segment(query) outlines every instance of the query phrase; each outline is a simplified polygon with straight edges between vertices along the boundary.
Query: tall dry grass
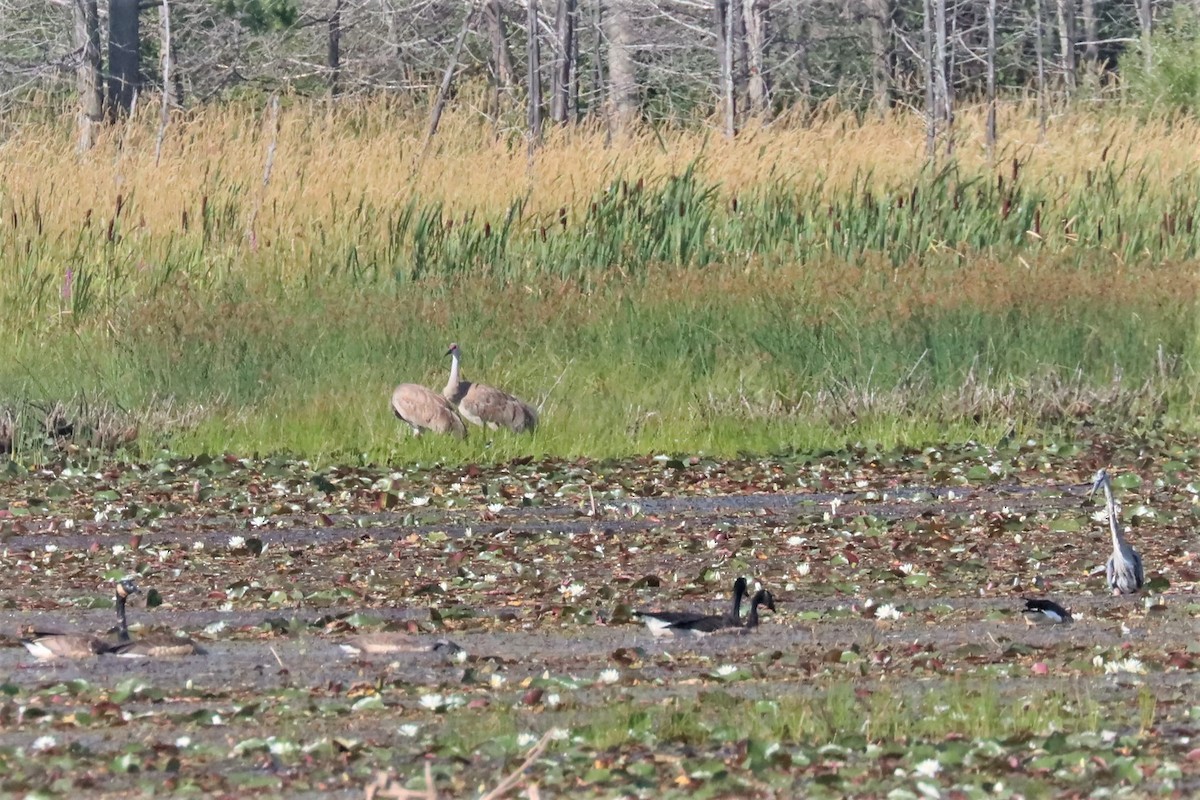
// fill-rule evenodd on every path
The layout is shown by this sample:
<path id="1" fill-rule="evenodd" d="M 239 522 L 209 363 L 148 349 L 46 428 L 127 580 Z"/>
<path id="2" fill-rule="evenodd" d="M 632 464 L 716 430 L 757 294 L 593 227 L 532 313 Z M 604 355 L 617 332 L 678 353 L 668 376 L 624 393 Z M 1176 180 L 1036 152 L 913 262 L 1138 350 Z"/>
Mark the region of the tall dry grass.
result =
<path id="1" fill-rule="evenodd" d="M 828 113 L 804 125 L 782 122 L 747 130 L 731 141 L 711 130 L 647 130 L 611 143 L 605 130 L 586 127 L 554 132 L 531 160 L 520 136 L 498 133 L 476 115 L 458 112 L 446 116 L 428 158 L 418 167 L 425 121 L 402 115 L 384 101 L 368 101 L 344 106 L 284 105 L 276 134 L 270 110 L 238 105 L 205 107 L 171 123 L 158 164 L 155 160 L 156 114 L 149 108 L 129 122 L 106 129 L 93 151 L 78 156 L 69 119 L 20 125 L 0 149 L 0 208 L 6 217 L 38 212 L 45 233 L 71 235 L 91 215 L 94 225 L 111 216 L 119 196 L 132 205 L 136 225 L 153 237 L 177 233 L 186 214 L 194 222 L 203 203 L 220 204 L 223 197 L 239 199 L 263 236 L 311 237 L 313 223 L 334 224 L 331 215 L 359 202 L 393 206 L 414 197 L 445 206 L 446 216 L 502 214 L 519 198 L 533 214 L 553 216 L 563 207 L 579 211 L 619 175 L 660 179 L 695 164 L 698 176 L 730 197 L 772 184 L 808 197 L 816 189 L 831 199 L 860 184 L 866 175 L 875 187 L 904 187 L 926 166 L 921 118 L 901 112 L 860 120 L 850 113 Z M 1001 115 L 998 164 L 988 164 L 980 113 L 967 109 L 957 116 L 955 159 L 962 173 L 1009 176 L 1012 158 L 1021 161 L 1024 179 L 1063 192 L 1115 160 L 1134 166 L 1152 182 L 1163 186 L 1196 174 L 1200 145 L 1200 124 L 1190 118 L 1144 122 L 1117 115 L 1077 113 L 1054 118 L 1041 142 L 1036 120 L 1021 106 Z M 270 184 L 262 181 L 270 149 L 275 153 Z"/>

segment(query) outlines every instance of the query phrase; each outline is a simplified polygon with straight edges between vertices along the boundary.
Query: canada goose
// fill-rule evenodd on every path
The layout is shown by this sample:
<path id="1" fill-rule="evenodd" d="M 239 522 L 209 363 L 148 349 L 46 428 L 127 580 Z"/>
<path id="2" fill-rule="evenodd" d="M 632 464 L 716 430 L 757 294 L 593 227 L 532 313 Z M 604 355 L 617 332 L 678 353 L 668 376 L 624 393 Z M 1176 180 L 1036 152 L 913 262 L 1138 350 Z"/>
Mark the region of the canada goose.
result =
<path id="1" fill-rule="evenodd" d="M 452 655 L 462 649 L 450 640 L 440 639 L 432 642 L 404 633 L 394 632 L 360 634 L 338 644 L 344 652 L 354 655 L 385 655 L 407 653 L 440 653 L 446 655 Z"/>
<path id="2" fill-rule="evenodd" d="M 462 440 L 466 435 L 465 425 L 446 398 L 419 384 L 406 383 L 399 385 L 394 389 L 391 400 L 391 406 L 395 416 L 410 426 L 414 435 L 419 437 L 424 430 L 430 430 L 436 433 L 452 435 Z"/>
<path id="3" fill-rule="evenodd" d="M 119 621 L 118 643 L 109 647 L 106 652 L 125 658 L 172 657 L 191 655 L 204 655 L 205 651 L 192 639 L 171 634 L 153 634 L 134 640 L 129 635 L 125 608 L 128 597 L 141 591 L 131 579 L 118 583 L 117 596 L 117 605 Z"/>
<path id="4" fill-rule="evenodd" d="M 463 418 L 475 425 L 496 429 L 502 426 L 518 433 L 533 430 L 537 422 L 537 412 L 525 402 L 510 394 L 494 387 L 460 379 L 460 351 L 457 344 L 452 343 L 446 353 L 452 358 L 450 374 L 443 394 L 448 401 L 457 407 Z"/>
<path id="5" fill-rule="evenodd" d="M 1069 611 L 1053 601 L 1041 599 L 1024 598 L 1025 607 L 1022 613 L 1028 625 L 1065 624 L 1072 622 L 1072 617 Z"/>
<path id="6" fill-rule="evenodd" d="M 86 658 L 108 652 L 112 644 L 90 634 L 60 633 L 35 631 L 28 636 L 20 639 L 21 644 L 38 660 L 49 660 L 59 658 Z M 133 586 L 132 591 L 137 591 L 137 587 L 129 579 L 118 583 L 116 591 L 116 605 L 119 621 L 124 622 L 124 598 L 129 586 Z"/>
<path id="7" fill-rule="evenodd" d="M 743 630 L 747 631 L 755 629 L 759 624 L 759 607 L 761 606 L 773 612 L 776 610 L 774 602 L 773 596 L 767 589 L 759 589 L 752 599 L 750 611 L 744 625 L 741 626 Z"/>
<path id="8" fill-rule="evenodd" d="M 1103 488 L 1105 494 L 1108 520 L 1111 534 L 1113 551 L 1106 564 L 1107 582 L 1114 595 L 1137 593 L 1144 586 L 1144 575 L 1142 559 L 1135 549 L 1126 541 L 1122 533 L 1118 519 L 1118 515 L 1111 487 L 1111 481 L 1106 469 L 1100 469 L 1096 474 L 1090 494 L 1094 494 L 1097 489 Z"/>
<path id="9" fill-rule="evenodd" d="M 716 615 L 708 615 L 692 612 L 650 611 L 633 611 L 634 615 L 640 617 L 654 637 L 672 636 L 682 633 L 704 635 L 720 629 L 740 626 L 740 608 L 747 590 L 747 580 L 742 576 L 734 581 L 732 606 L 728 614 Z"/>

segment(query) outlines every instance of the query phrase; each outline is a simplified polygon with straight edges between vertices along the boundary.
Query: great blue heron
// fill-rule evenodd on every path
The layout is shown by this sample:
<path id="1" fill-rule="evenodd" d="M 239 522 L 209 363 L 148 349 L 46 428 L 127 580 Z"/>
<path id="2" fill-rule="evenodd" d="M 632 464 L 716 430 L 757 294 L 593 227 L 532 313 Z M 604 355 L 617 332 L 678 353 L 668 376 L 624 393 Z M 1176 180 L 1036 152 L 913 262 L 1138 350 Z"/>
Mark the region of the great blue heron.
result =
<path id="1" fill-rule="evenodd" d="M 1102 487 L 1105 494 L 1108 520 L 1111 533 L 1113 551 L 1106 565 L 1107 582 L 1114 595 L 1137 593 L 1144 586 L 1144 575 L 1142 558 L 1125 539 L 1121 530 L 1109 475 L 1105 469 L 1100 469 L 1095 476 L 1090 495 Z"/>
<path id="2" fill-rule="evenodd" d="M 680 634 L 705 635 L 721 629 L 741 626 L 740 607 L 747 591 L 747 579 L 740 576 L 734 583 L 732 606 L 728 614 L 708 615 L 693 612 L 647 611 L 634 611 L 634 615 L 640 617 L 654 637 L 673 636 Z M 754 619 L 758 620 L 755 612 Z"/>
<path id="3" fill-rule="evenodd" d="M 1072 622 L 1072 617 L 1070 612 L 1058 604 L 1050 600 L 1025 598 L 1025 607 L 1022 613 L 1027 623 L 1031 625 L 1060 624 Z"/>
<path id="4" fill-rule="evenodd" d="M 458 345 L 452 343 L 446 354 L 452 357 L 449 379 L 443 393 L 445 399 L 455 406 L 464 419 L 473 424 L 494 429 L 503 426 L 517 433 L 533 430 L 537 423 L 537 412 L 529 405 L 513 395 L 494 387 L 461 379 L 460 371 L 460 351 Z"/>

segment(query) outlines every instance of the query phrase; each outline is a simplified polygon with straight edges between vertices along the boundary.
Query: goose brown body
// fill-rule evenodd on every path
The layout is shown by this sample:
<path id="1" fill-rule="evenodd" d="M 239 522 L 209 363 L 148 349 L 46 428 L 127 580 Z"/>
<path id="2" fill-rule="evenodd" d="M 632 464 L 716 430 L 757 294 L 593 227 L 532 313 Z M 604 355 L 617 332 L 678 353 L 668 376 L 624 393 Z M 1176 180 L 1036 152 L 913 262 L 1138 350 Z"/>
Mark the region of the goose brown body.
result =
<path id="1" fill-rule="evenodd" d="M 204 655 L 205 651 L 192 639 L 171 634 L 153 634 L 133 639 L 129 635 L 125 606 L 129 596 L 141 591 L 132 581 L 126 580 L 117 585 L 117 605 L 119 620 L 118 643 L 108 648 L 107 652 L 119 657 L 132 658 L 149 658 L 178 657 L 190 655 Z"/>
<path id="2" fill-rule="evenodd" d="M 50 660 L 62 658 L 76 659 L 87 658 L 112 651 L 113 644 L 94 635 L 78 633 L 62 633 L 43 631 L 35 631 L 20 639 L 21 644 L 38 660 Z M 123 625 L 125 599 L 129 593 L 138 591 L 134 583 L 129 579 L 118 582 L 115 594 L 115 605 L 118 616 L 118 622 Z"/>
<path id="3" fill-rule="evenodd" d="M 461 649 L 452 642 L 443 639 L 432 642 L 409 634 L 397 632 L 381 632 L 357 635 L 342 642 L 338 646 L 345 652 L 356 655 L 385 655 L 434 652 L 451 654 Z"/>

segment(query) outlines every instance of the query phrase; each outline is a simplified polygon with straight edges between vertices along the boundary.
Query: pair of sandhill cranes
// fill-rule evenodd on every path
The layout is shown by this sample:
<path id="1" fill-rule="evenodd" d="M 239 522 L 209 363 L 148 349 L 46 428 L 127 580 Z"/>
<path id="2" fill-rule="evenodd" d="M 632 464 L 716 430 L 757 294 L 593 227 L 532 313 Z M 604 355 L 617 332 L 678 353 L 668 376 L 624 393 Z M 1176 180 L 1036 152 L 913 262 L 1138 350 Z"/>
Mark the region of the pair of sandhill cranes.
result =
<path id="1" fill-rule="evenodd" d="M 537 422 L 537 413 L 533 407 L 511 394 L 497 388 L 463 379 L 460 370 L 460 350 L 457 344 L 451 344 L 446 354 L 452 358 L 448 382 L 441 396 L 420 384 L 402 383 L 394 389 L 391 401 L 392 410 L 398 418 L 410 426 L 414 435 L 419 436 L 426 430 L 462 438 L 466 437 L 466 428 L 462 420 L 494 430 L 503 427 L 517 433 L 533 430 Z"/>

